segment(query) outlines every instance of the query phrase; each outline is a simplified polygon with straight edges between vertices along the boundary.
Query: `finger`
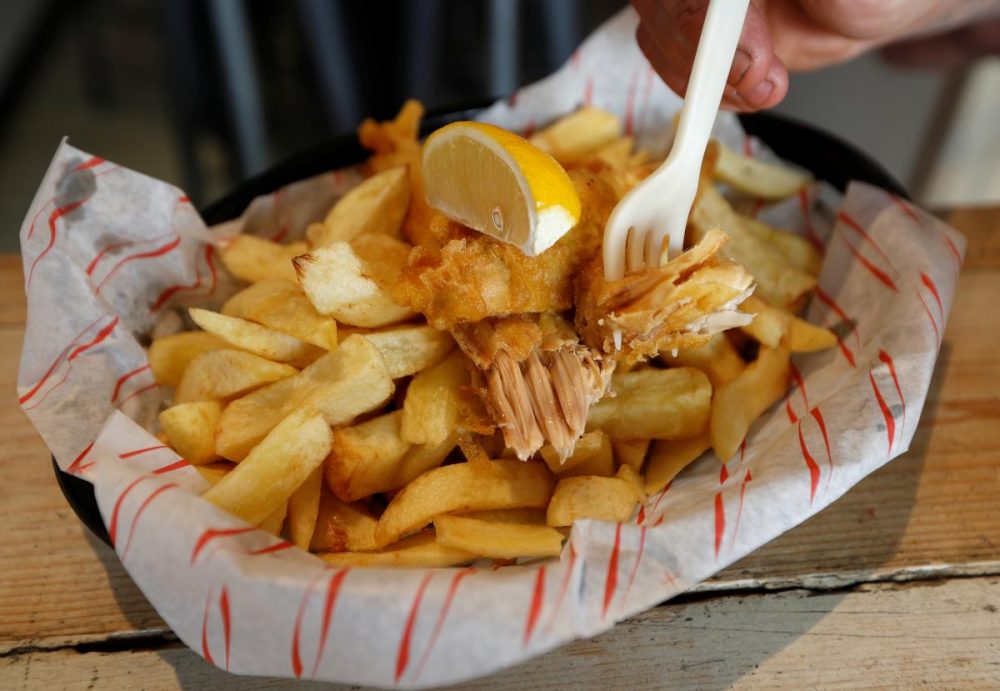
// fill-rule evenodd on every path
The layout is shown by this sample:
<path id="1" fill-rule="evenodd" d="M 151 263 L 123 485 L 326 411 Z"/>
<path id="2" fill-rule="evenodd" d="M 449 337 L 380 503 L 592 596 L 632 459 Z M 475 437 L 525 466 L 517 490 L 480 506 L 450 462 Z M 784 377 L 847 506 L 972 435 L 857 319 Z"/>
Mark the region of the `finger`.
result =
<path id="1" fill-rule="evenodd" d="M 670 89 L 682 97 L 686 94 L 689 70 L 678 69 L 678 61 L 674 58 L 668 57 L 661 49 L 644 25 L 640 24 L 637 30 L 636 39 L 640 48 L 653 68 Z"/>
<path id="2" fill-rule="evenodd" d="M 706 0 L 687 0 L 676 2 L 665 2 L 661 0 L 632 0 L 642 20 L 646 55 L 656 56 L 654 66 L 671 88 L 688 80 L 707 9 Z M 729 76 L 723 104 L 731 109 L 746 110 L 771 107 L 783 99 L 787 86 L 787 73 L 783 65 L 775 57 L 766 20 L 756 5 L 750 5 Z M 649 45 L 651 40 L 657 49 Z"/>

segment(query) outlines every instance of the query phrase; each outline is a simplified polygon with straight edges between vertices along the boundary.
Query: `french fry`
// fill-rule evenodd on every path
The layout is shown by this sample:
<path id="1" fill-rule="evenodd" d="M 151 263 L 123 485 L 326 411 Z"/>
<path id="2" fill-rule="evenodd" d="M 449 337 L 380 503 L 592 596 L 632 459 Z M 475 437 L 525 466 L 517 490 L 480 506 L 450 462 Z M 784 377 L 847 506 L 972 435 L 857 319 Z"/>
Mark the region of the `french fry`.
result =
<path id="1" fill-rule="evenodd" d="M 407 326 L 365 333 L 365 335 L 378 349 L 384 358 L 391 377 L 397 379 L 415 374 L 438 364 L 450 353 L 454 346 L 454 339 L 446 332 L 438 331 L 427 325 L 421 326 Z"/>
<path id="2" fill-rule="evenodd" d="M 627 168 L 629 164 L 629 160 L 632 154 L 634 145 L 634 138 L 630 136 L 625 136 L 610 142 L 596 149 L 592 154 L 597 158 L 603 161 L 616 170 L 623 170 Z"/>
<path id="3" fill-rule="evenodd" d="M 482 557 L 498 559 L 557 557 L 561 551 L 564 537 L 557 529 L 544 525 L 498 523 L 472 518 L 449 515 L 440 515 L 433 520 L 438 543 L 448 547 L 459 549 Z"/>
<path id="4" fill-rule="evenodd" d="M 476 511 L 452 515 L 498 523 L 531 524 L 546 525 L 546 510 L 541 508 L 521 508 L 519 509 L 503 509 Z"/>
<path id="5" fill-rule="evenodd" d="M 380 407 L 391 398 L 394 386 L 380 354 L 374 346 L 362 336 L 354 335 L 345 340 L 336 350 L 326 354 L 294 376 L 270 384 L 230 403 L 223 412 L 216 436 L 216 451 L 225 458 L 239 462 L 281 420 L 297 409 L 312 409 L 321 413 L 329 425 L 344 425 L 357 416 Z"/>
<path id="6" fill-rule="evenodd" d="M 167 437 L 171 448 L 194 465 L 206 464 L 218 459 L 214 446 L 215 431 L 222 414 L 221 404 L 213 401 L 203 402 L 181 403 L 168 408 L 160 413 L 159 422 Z"/>
<path id="7" fill-rule="evenodd" d="M 377 233 L 395 237 L 400 236 L 402 223 L 409 203 L 410 187 L 406 167 L 400 166 L 377 173 L 352 189 L 331 208 L 322 224 L 313 224 L 307 232 L 307 238 L 312 247 L 321 247 L 336 241 L 350 241 L 361 235 Z"/>
<path id="8" fill-rule="evenodd" d="M 691 367 L 663 370 L 649 369 L 637 370 L 612 377 L 612 388 L 617 394 L 613 397 L 606 396 L 591 407 L 587 422 L 587 430 L 602 429 L 613 438 L 621 439 L 684 438 L 694 436 L 703 431 L 708 421 L 712 392 L 712 388 L 707 375 Z"/>
<path id="9" fill-rule="evenodd" d="M 214 485 L 233 469 L 236 466 L 227 462 L 221 461 L 202 465 L 198 465 L 194 467 L 198 472 L 210 485 Z"/>
<path id="10" fill-rule="evenodd" d="M 251 283 L 272 278 L 282 279 L 294 282 L 296 278 L 291 259 L 307 251 L 308 247 L 305 242 L 295 242 L 284 245 L 251 235 L 244 234 L 233 238 L 220 248 L 220 254 L 223 264 L 230 273 L 237 278 Z"/>
<path id="11" fill-rule="evenodd" d="M 410 444 L 423 444 L 436 445 L 441 443 L 453 433 L 458 421 L 461 402 L 458 389 L 470 382 L 470 376 L 464 355 L 456 352 L 437 365 L 417 373 L 410 382 L 403 405 L 401 424 L 401 437 Z"/>
<path id="12" fill-rule="evenodd" d="M 559 466 L 559 456 L 549 447 L 542 447 L 541 452 L 543 459 L 552 471 L 560 478 L 587 475 L 610 477 L 615 473 L 614 457 L 609 437 L 602 430 L 596 430 L 583 436 L 593 435 L 597 445 L 589 444 L 582 449 L 584 458 L 580 460 L 573 458 L 576 454 L 576 449 L 565 465 Z"/>
<path id="13" fill-rule="evenodd" d="M 359 504 L 344 503 L 326 491 L 321 491 L 315 528 L 309 550 L 316 552 L 365 551 L 375 549 L 375 531 L 378 520 L 365 508 Z"/>
<path id="14" fill-rule="evenodd" d="M 324 475 L 327 486 L 340 500 L 348 502 L 363 498 L 375 493 L 397 488 L 395 478 L 403 457 L 412 446 L 400 437 L 400 424 L 402 412 L 398 410 L 353 426 L 334 430 L 331 454 L 326 460 L 324 467 Z"/>
<path id="15" fill-rule="evenodd" d="M 761 240 L 767 241 L 781 253 L 788 266 L 807 273 L 815 277 L 819 275 L 822 264 L 822 256 L 808 239 L 796 234 L 775 228 L 757 219 L 742 215 L 744 229 Z"/>
<path id="16" fill-rule="evenodd" d="M 226 341 L 213 334 L 203 331 L 189 331 L 172 334 L 153 341 L 148 351 L 148 357 L 153 375 L 157 383 L 163 386 L 177 386 L 190 362 L 203 353 L 224 348 L 230 347 Z"/>
<path id="17" fill-rule="evenodd" d="M 641 472 L 643 466 L 651 443 L 651 439 L 637 439 L 633 440 L 612 440 L 612 446 L 615 462 L 620 466 L 628 466 L 632 468 L 637 472 Z"/>
<path id="18" fill-rule="evenodd" d="M 739 310 L 755 314 L 753 322 L 741 329 L 767 347 L 776 348 L 784 338 L 791 352 L 811 352 L 836 346 L 836 335 L 829 329 L 809 323 L 782 309 L 778 308 L 755 296 L 751 296 L 741 306 Z"/>
<path id="19" fill-rule="evenodd" d="M 607 111 L 592 107 L 584 107 L 555 121 L 532 136 L 529 141 L 564 164 L 576 161 L 621 137 L 622 133 L 622 124 L 617 116 Z"/>
<path id="20" fill-rule="evenodd" d="M 329 563 L 341 566 L 374 568 L 383 567 L 436 568 L 454 566 L 474 561 L 476 555 L 438 543 L 434 532 L 424 532 L 407 538 L 380 551 L 354 552 L 338 552 L 322 553 L 318 555 Z"/>
<path id="21" fill-rule="evenodd" d="M 750 295 L 739 307 L 740 311 L 755 315 L 751 323 L 741 328 L 741 330 L 769 348 L 776 348 L 789 331 L 792 315 L 785 310 L 775 307 L 766 301 L 756 296 Z"/>
<path id="22" fill-rule="evenodd" d="M 788 337 L 789 351 L 794 352 L 812 352 L 833 347 L 837 342 L 837 336 L 832 330 L 811 323 L 794 316 L 791 322 Z"/>
<path id="23" fill-rule="evenodd" d="M 258 525 L 284 504 L 293 493 L 323 461 L 330 451 L 331 441 L 331 430 L 322 415 L 305 410 L 296 412 L 282 419 L 238 466 L 204 494 L 204 499 L 252 525 Z"/>
<path id="24" fill-rule="evenodd" d="M 792 196 L 811 181 L 811 176 L 789 166 L 770 163 L 738 154 L 721 143 L 717 142 L 719 154 L 714 173 L 716 179 L 735 188 L 751 196 L 767 200 L 777 200 Z"/>
<path id="25" fill-rule="evenodd" d="M 189 308 L 191 319 L 205 330 L 218 336 L 233 346 L 258 355 L 269 360 L 288 363 L 299 367 L 307 365 L 323 354 L 323 350 L 294 337 L 245 320 L 198 308 Z"/>
<path id="26" fill-rule="evenodd" d="M 315 531 L 319 510 L 320 500 L 323 481 L 322 468 L 318 466 L 290 496 L 287 503 L 287 518 L 291 540 L 299 548 L 308 551 Z"/>
<path id="27" fill-rule="evenodd" d="M 371 276 L 383 287 L 390 286 L 396 281 L 407 263 L 410 254 L 413 248 L 407 243 L 399 239 L 383 234 L 359 235 L 349 243 L 352 249 L 362 262 L 372 269 Z"/>
<path id="28" fill-rule="evenodd" d="M 679 440 L 656 440 L 652 445 L 645 474 L 645 490 L 651 494 L 660 490 L 664 487 L 682 470 L 708 450 L 710 446 L 709 437 L 707 433 L 689 439 Z"/>
<path id="29" fill-rule="evenodd" d="M 332 316 L 344 323 L 361 327 L 376 328 L 404 321 L 413 317 L 415 312 L 394 302 L 389 291 L 374 277 L 383 272 L 376 264 L 362 261 L 347 242 L 335 242 L 295 258 L 294 263 L 302 288 L 319 313 Z"/>
<path id="30" fill-rule="evenodd" d="M 762 345 L 757 360 L 750 364 L 741 375 L 715 392 L 713 401 L 710 425 L 710 439 L 716 456 L 724 462 L 731 458 L 742 442 L 751 424 L 786 392 L 789 379 L 789 350 L 783 345 L 773 349 Z"/>
<path id="31" fill-rule="evenodd" d="M 647 498 L 647 493 L 645 489 L 645 482 L 642 476 L 634 469 L 631 466 L 623 465 L 618 470 L 614 477 L 626 482 L 634 489 L 639 502 L 645 502 Z"/>
<path id="32" fill-rule="evenodd" d="M 730 381 L 741 373 L 746 365 L 737 351 L 723 333 L 715 333 L 704 345 L 694 348 L 679 349 L 675 355 L 668 351 L 660 354 L 663 361 L 674 367 L 693 367 L 703 371 L 708 377 L 714 389 Z"/>
<path id="33" fill-rule="evenodd" d="M 284 502 L 261 522 L 259 527 L 262 531 L 267 532 L 275 536 L 280 536 L 281 531 L 288 513 L 288 503 Z"/>
<path id="34" fill-rule="evenodd" d="M 542 458 L 553 473 L 565 472 L 583 463 L 599 452 L 607 439 L 607 435 L 598 429 L 584 434 L 576 442 L 572 454 L 564 460 L 560 459 L 558 452 L 549 444 L 542 447 L 539 452 Z"/>
<path id="35" fill-rule="evenodd" d="M 284 333 L 326 350 L 333 350 L 338 344 L 337 323 L 333 318 L 319 314 L 298 285 L 292 282 L 278 279 L 268 279 L 256 283 L 232 296 L 223 306 L 222 314 L 256 322 L 276 331 Z"/>
<path id="36" fill-rule="evenodd" d="M 607 478 L 601 477 L 582 476 L 562 479 L 557 484 L 547 511 L 547 524 L 556 527 L 571 526 L 575 520 L 590 519 L 624 522 L 630 518 L 642 495 L 632 483 L 617 477 Z"/>
<path id="37" fill-rule="evenodd" d="M 429 524 L 436 515 L 477 510 L 531 507 L 537 508 L 546 506 L 552 493 L 553 479 L 545 464 L 512 460 L 496 460 L 485 462 L 467 462 L 444 466 L 428 471 L 412 481 L 397 494 L 383 512 L 376 530 L 376 543 L 381 546 L 394 542 L 404 535 L 418 530 Z"/>
<path id="38" fill-rule="evenodd" d="M 179 403 L 222 400 L 241 395 L 260 386 L 295 375 L 299 371 L 290 365 L 271 361 L 248 352 L 230 349 L 208 351 L 196 357 L 185 371 L 177 388 L 174 400 Z"/>
<path id="39" fill-rule="evenodd" d="M 795 308 L 816 285 L 816 277 L 804 271 L 790 266 L 784 252 L 759 234 L 747 229 L 747 219 L 734 211 L 720 192 L 711 184 L 699 186 L 698 198 L 689 219 L 690 241 L 699 242 L 711 229 L 722 228 L 730 239 L 720 251 L 721 256 L 734 260 L 746 268 L 754 277 L 757 284 L 756 293 L 773 304 L 790 309 Z"/>

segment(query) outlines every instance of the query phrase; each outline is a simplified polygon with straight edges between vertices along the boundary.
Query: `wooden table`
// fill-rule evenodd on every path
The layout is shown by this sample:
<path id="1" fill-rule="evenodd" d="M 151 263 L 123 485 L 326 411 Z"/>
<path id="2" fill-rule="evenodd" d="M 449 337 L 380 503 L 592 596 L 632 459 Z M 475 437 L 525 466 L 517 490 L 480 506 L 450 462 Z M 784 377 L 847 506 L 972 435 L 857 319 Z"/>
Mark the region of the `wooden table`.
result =
<path id="1" fill-rule="evenodd" d="M 471 685 L 476 688 L 576 687 L 750 687 L 966 685 L 1000 687 L 1000 315 L 1000 210 L 956 211 L 949 220 L 969 237 L 970 246 L 931 390 L 911 450 L 861 483 L 837 503 L 692 592 L 627 621 L 595 639 L 576 643 Z M 180 644 L 133 584 L 112 551 L 94 539 L 76 519 L 57 488 L 45 448 L 16 404 L 15 385 L 24 311 L 19 258 L 0 255 L 0 420 L 3 469 L 0 498 L 0 688 L 306 688 L 283 680 L 239 678 L 217 670 Z"/>

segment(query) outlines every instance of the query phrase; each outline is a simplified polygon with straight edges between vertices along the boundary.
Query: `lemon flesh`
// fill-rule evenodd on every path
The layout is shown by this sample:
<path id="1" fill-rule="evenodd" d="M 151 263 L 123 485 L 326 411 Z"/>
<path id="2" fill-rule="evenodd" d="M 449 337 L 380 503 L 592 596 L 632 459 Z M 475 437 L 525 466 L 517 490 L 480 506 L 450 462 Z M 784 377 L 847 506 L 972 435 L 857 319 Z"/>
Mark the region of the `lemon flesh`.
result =
<path id="1" fill-rule="evenodd" d="M 450 218 L 478 231 L 517 246 L 529 256 L 537 255 L 552 245 L 579 222 L 581 211 L 580 201 L 574 186 L 566 172 L 556 160 L 519 136 L 492 125 L 474 122 L 456 122 L 441 128 L 429 137 L 424 145 L 422 166 L 428 204 Z"/>

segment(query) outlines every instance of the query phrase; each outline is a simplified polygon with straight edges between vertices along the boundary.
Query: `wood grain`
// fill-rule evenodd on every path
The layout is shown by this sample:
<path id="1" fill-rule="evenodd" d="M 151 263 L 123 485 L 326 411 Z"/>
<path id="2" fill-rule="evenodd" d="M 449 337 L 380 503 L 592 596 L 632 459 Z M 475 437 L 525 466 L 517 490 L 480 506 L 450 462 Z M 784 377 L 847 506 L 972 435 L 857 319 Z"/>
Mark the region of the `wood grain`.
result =
<path id="1" fill-rule="evenodd" d="M 707 602 L 661 606 L 628 620 L 594 639 L 576 642 L 511 669 L 471 683 L 461 688 L 494 691 L 533 688 L 757 688 L 780 689 L 823 688 L 831 685 L 855 687 L 995 687 L 1000 681 L 1000 580 L 979 578 L 909 586 L 879 584 L 850 592 L 821 594 L 799 591 L 741 597 L 720 597 Z M 164 688 L 261 689 L 347 689 L 343 686 L 294 683 L 288 680 L 236 677 L 211 666 L 181 645 L 171 645 L 155 651 L 143 650 L 125 653 L 79 652 L 75 650 L 28 652 L 0 659 L 0 687 L 14 689 Z"/>

